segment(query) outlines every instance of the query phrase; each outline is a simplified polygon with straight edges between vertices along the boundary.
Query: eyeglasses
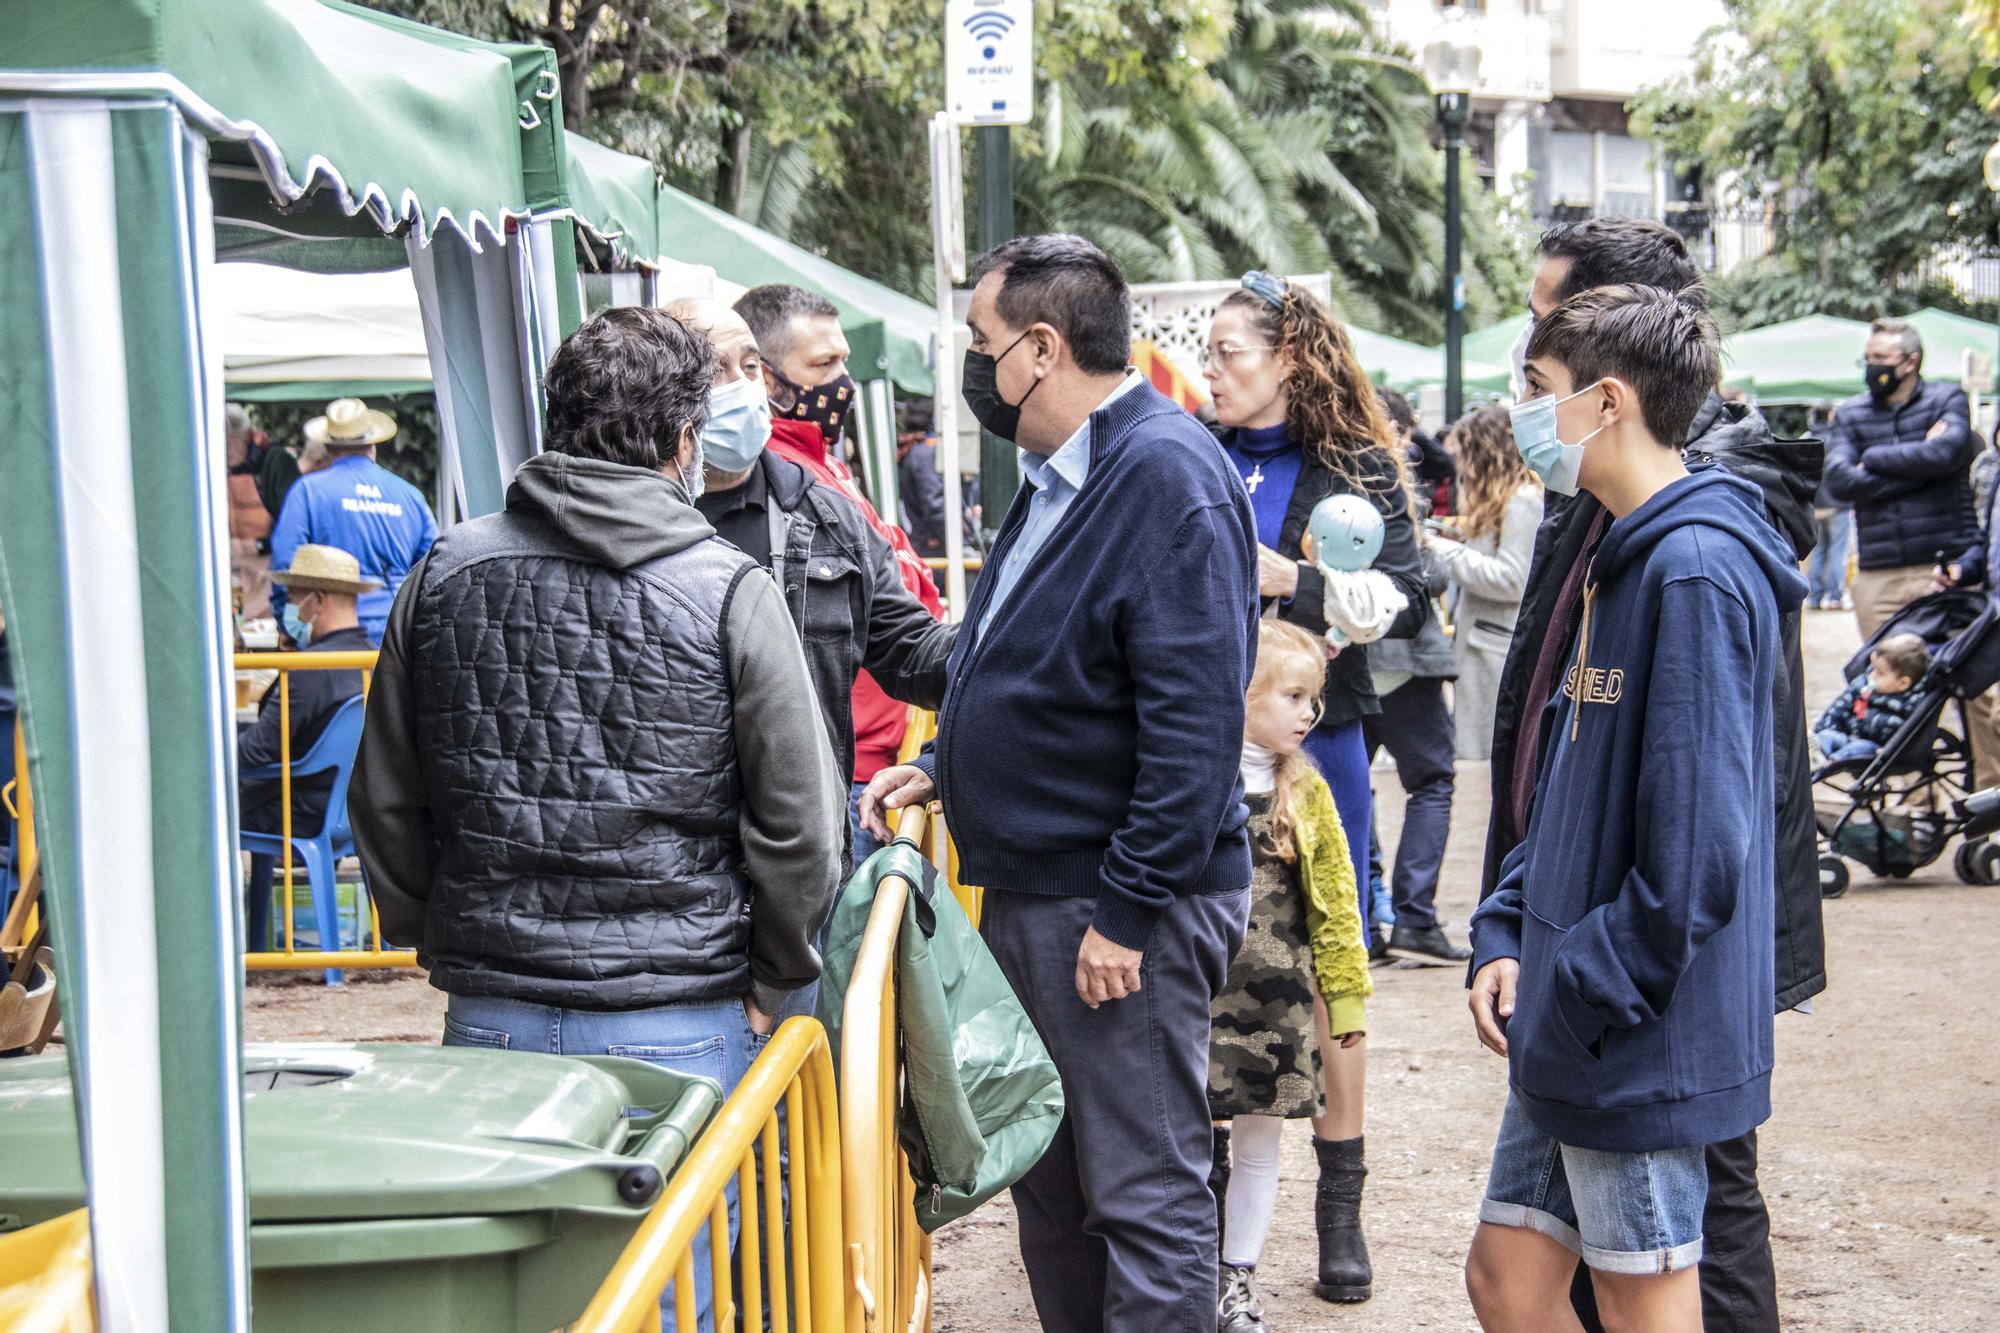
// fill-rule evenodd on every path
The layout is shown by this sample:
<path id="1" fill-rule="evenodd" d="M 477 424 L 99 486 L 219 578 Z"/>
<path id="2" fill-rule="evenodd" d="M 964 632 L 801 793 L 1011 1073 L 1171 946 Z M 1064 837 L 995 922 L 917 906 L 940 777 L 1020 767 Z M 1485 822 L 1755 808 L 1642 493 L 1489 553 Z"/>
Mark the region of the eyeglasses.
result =
<path id="1" fill-rule="evenodd" d="M 1263 345 L 1250 345 L 1238 346 L 1227 342 L 1213 346 L 1203 346 L 1198 355 L 1199 367 L 1205 371 L 1215 366 L 1226 371 L 1239 355 L 1254 352 L 1273 352 L 1275 348 Z"/>
<path id="2" fill-rule="evenodd" d="M 1855 364 L 1859 368 L 1866 370 L 1879 368 L 1884 369 L 1896 369 L 1907 357 L 1900 355 L 1888 361 L 1874 361 L 1864 358 L 1858 359 Z"/>

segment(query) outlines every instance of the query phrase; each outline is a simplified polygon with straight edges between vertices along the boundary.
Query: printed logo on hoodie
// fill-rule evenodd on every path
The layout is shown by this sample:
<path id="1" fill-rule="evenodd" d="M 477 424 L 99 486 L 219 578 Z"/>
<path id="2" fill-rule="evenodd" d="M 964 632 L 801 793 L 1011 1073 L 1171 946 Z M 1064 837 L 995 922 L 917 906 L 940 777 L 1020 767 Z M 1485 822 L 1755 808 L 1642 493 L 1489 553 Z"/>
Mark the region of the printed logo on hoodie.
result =
<path id="1" fill-rule="evenodd" d="M 1580 703 L 1615 705 L 1622 696 L 1625 674 L 1622 669 L 1591 668 L 1578 665 L 1572 667 L 1565 678 L 1563 690 L 1565 696 Z"/>

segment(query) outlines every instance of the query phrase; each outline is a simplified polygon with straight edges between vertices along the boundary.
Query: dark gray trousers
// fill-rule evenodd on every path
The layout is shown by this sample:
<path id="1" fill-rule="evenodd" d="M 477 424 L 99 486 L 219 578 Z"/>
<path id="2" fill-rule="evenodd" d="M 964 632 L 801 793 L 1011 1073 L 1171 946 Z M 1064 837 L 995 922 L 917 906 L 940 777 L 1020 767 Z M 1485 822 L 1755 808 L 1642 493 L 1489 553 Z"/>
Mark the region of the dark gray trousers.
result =
<path id="1" fill-rule="evenodd" d="M 1182 899 L 1162 917 L 1145 951 L 1140 992 L 1091 1011 L 1074 989 L 1078 951 L 1095 909 L 1094 899 L 1049 897 L 990 890 L 985 894 L 982 934 L 1043 1038 L 1062 1079 L 1068 1110 L 1044 1157 L 1011 1190 L 1019 1215 L 1020 1246 L 1040 1322 L 1046 1333 L 1215 1333 L 1218 1247 L 1215 1201 L 1207 1185 L 1213 1147 L 1207 1096 L 1211 1004 L 1245 935 L 1248 911 L 1248 887 L 1231 893 Z"/>

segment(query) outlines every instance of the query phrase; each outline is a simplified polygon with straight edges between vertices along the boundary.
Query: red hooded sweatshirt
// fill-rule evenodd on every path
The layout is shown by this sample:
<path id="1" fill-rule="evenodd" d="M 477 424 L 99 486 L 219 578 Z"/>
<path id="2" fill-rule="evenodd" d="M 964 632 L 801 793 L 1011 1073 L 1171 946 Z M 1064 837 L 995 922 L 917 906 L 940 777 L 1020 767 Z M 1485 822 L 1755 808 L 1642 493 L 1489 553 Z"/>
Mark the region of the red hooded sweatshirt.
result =
<path id="1" fill-rule="evenodd" d="M 845 462 L 829 455 L 822 433 L 814 423 L 790 419 L 774 419 L 770 446 L 774 453 L 803 467 L 818 480 L 847 496 L 893 548 L 902 582 L 936 618 L 943 619 L 940 595 L 928 568 L 901 528 L 885 523 L 858 487 Z M 894 763 L 904 738 L 907 725 L 907 706 L 887 696 L 866 670 L 858 672 L 851 703 L 855 745 L 854 782 L 866 782 L 882 769 Z"/>

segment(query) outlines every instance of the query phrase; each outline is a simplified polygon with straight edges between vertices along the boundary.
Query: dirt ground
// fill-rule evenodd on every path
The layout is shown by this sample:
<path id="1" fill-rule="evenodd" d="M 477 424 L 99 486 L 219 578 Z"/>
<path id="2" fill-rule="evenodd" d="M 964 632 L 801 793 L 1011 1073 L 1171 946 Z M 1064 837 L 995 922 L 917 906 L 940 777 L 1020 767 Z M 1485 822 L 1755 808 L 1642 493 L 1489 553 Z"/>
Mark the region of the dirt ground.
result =
<path id="1" fill-rule="evenodd" d="M 1826 907 L 1830 985 L 1813 1014 L 1780 1017 L 1774 1117 L 1764 1130 L 1762 1176 L 1771 1210 L 1785 1326 L 1810 1333 L 1968 1333 L 2000 1327 L 2000 1024 L 1990 997 L 1992 965 L 2000 939 L 2000 889 L 1959 886 L 1946 859 L 1906 882 L 1873 881 L 1859 872 L 1851 893 Z M 1376 1269 L 1376 1299 L 1360 1307 L 1331 1307 L 1313 1297 L 1312 1159 L 1304 1126 L 1286 1138 L 1278 1217 L 1260 1274 L 1274 1331 L 1476 1329 L 1459 1277 L 1505 1089 L 1505 1065 L 1475 1044 L 1458 969 L 1378 968 L 1370 1025 L 1368 1230 Z M 443 1000 L 417 977 L 356 977 L 341 991 L 298 981 L 253 986 L 245 1000 L 250 1039 L 436 1040 Z M 1000 1333 L 1037 1327 L 1015 1244 L 1013 1208 L 1004 1197 L 937 1237 L 935 1327 L 942 1333 Z M 1461 765 L 1457 812 L 1439 903 L 1457 935 L 1476 899 L 1487 797 L 1485 765 Z M 1809 698 L 1824 704 L 1839 688 L 1838 668 L 1858 642 L 1851 615 L 1823 612 L 1807 617 Z M 1383 836 L 1393 844 L 1402 802 L 1393 772 L 1377 773 Z"/>

